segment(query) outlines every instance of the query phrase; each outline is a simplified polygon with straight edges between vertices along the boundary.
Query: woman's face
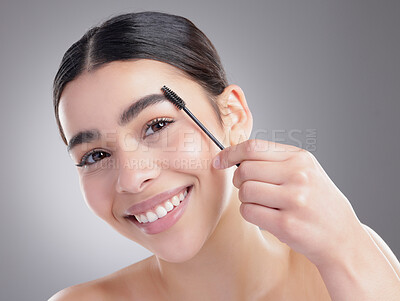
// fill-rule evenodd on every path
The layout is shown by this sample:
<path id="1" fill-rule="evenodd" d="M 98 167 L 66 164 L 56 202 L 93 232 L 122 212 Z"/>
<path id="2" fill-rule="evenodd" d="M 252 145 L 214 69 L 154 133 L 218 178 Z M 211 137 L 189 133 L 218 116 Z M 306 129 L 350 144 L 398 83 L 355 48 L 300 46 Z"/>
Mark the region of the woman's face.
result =
<path id="1" fill-rule="evenodd" d="M 150 60 L 137 60 L 126 62 L 112 62 L 95 71 L 83 74 L 66 86 L 61 97 L 59 110 L 61 124 L 68 142 L 70 155 L 77 166 L 82 192 L 89 207 L 101 218 L 123 235 L 137 242 L 164 260 L 175 262 L 187 260 L 196 254 L 213 231 L 228 203 L 232 189 L 231 176 L 225 171 L 218 171 L 212 168 L 211 160 L 219 150 L 188 116 L 164 98 L 160 89 L 165 84 L 185 100 L 187 106 L 219 140 L 223 140 L 225 133 L 202 87 L 186 77 L 177 69 L 167 64 Z M 151 218 L 167 213 L 166 215 L 152 222 L 139 222 L 134 215 Z"/>

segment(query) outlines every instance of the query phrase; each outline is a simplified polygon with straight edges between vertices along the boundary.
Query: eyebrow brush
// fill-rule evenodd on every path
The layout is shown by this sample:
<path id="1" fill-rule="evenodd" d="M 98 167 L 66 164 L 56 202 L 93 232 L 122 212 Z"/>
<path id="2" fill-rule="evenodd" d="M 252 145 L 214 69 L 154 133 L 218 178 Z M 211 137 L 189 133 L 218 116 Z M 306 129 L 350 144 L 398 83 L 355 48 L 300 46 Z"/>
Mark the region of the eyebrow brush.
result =
<path id="1" fill-rule="evenodd" d="M 186 105 L 182 98 L 179 97 L 176 93 L 166 86 L 164 85 L 161 89 L 163 92 L 166 98 L 172 102 L 179 110 L 183 109 L 189 116 L 203 131 L 222 151 L 225 148 L 217 139 L 194 115 L 186 106 Z M 239 167 L 240 163 L 239 163 L 235 165 Z"/>

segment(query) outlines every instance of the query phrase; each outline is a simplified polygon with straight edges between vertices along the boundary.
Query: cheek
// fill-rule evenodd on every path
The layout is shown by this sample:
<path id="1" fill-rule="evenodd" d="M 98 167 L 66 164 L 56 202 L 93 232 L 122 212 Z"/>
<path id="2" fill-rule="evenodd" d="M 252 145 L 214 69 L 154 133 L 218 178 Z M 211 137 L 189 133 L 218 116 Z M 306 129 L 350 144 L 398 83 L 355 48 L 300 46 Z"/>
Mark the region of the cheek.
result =
<path id="1" fill-rule="evenodd" d="M 103 176 L 80 176 L 80 182 L 81 190 L 84 197 L 86 203 L 91 210 L 98 216 L 104 220 L 107 221 L 112 217 L 111 214 L 113 191 L 108 178 Z"/>
<path id="2" fill-rule="evenodd" d="M 163 145 L 161 157 L 164 159 L 170 169 L 186 172 L 190 172 L 199 173 L 209 171 L 212 159 L 219 151 L 216 145 L 198 128 L 193 128 L 197 125 L 192 124 L 188 125 L 183 122 L 178 130 L 171 131 L 158 142 Z"/>
<path id="3" fill-rule="evenodd" d="M 170 145 L 177 145 L 177 151 L 164 153 L 169 162 L 171 169 L 188 175 L 197 179 L 197 189 L 193 196 L 196 201 L 190 204 L 194 213 L 199 217 L 194 221 L 190 221 L 191 224 L 196 224 L 198 229 L 208 229 L 216 224 L 223 213 L 230 199 L 232 191 L 232 170 L 217 170 L 212 167 L 212 159 L 220 150 L 211 140 L 211 139 L 198 129 L 194 129 L 184 130 L 182 129 L 172 137 Z"/>
<path id="4" fill-rule="evenodd" d="M 202 221 L 203 226 L 212 224 L 220 215 L 225 208 L 232 191 L 232 176 L 230 170 L 215 170 L 212 166 L 212 159 L 220 150 L 208 136 L 199 129 L 192 127 L 192 120 L 186 128 L 183 126 L 169 136 L 168 144 L 173 151 L 163 152 L 163 157 L 168 161 L 169 169 L 181 173 L 186 174 L 197 179 L 197 192 L 196 203 L 192 205 L 196 207 L 197 214 L 206 214 L 198 221 Z"/>

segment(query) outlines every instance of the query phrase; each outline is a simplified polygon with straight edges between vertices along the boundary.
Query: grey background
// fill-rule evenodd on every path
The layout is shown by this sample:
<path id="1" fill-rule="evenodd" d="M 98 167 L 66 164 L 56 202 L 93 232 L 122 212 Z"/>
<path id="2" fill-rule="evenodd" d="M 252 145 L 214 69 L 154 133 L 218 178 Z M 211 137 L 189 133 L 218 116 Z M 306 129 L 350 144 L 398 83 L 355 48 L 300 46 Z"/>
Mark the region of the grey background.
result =
<path id="1" fill-rule="evenodd" d="M 254 129 L 259 138 L 280 140 L 307 148 L 317 147 L 314 154 L 332 179 L 351 202 L 360 220 L 376 230 L 399 257 L 400 253 L 399 151 L 400 75 L 400 1 L 297 1 L 120 1 L 2 1 L 0 5 L 1 179 L 1 197 L 0 300 L 44 300 L 64 287 L 103 276 L 150 255 L 148 251 L 120 236 L 87 209 L 81 196 L 74 167 L 58 134 L 52 110 L 51 85 L 63 53 L 90 27 L 116 14 L 132 11 L 155 10 L 179 14 L 189 18 L 210 37 L 219 51 L 231 82 L 239 84 L 244 90 L 255 118 Z M 316 129 L 316 140 L 308 138 L 308 129 Z"/>

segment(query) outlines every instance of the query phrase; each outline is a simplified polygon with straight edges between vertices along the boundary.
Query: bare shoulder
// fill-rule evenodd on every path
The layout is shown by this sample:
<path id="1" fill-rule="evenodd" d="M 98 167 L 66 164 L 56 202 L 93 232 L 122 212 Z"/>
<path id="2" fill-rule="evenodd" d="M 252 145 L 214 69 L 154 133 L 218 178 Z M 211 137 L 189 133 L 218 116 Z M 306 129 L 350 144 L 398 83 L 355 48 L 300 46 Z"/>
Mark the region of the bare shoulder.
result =
<path id="1" fill-rule="evenodd" d="M 102 292 L 101 286 L 97 286 L 94 282 L 85 283 L 76 285 L 63 289 L 51 297 L 48 301 L 62 301 L 83 300 L 106 300 L 106 292 Z"/>
<path id="2" fill-rule="evenodd" d="M 151 277 L 150 268 L 152 259 L 152 256 L 104 277 L 91 281 L 69 287 L 62 290 L 51 297 L 48 301 L 70 301 L 74 300 L 91 301 L 128 300 L 139 300 L 144 297 L 142 294 L 145 286 L 152 282 L 147 280 Z"/>
<path id="3" fill-rule="evenodd" d="M 400 264 L 398 260 L 395 255 L 390 248 L 380 236 L 372 229 L 368 226 L 364 224 L 363 225 L 364 228 L 373 240 L 377 246 L 384 255 L 391 265 L 396 273 L 400 278 Z"/>

